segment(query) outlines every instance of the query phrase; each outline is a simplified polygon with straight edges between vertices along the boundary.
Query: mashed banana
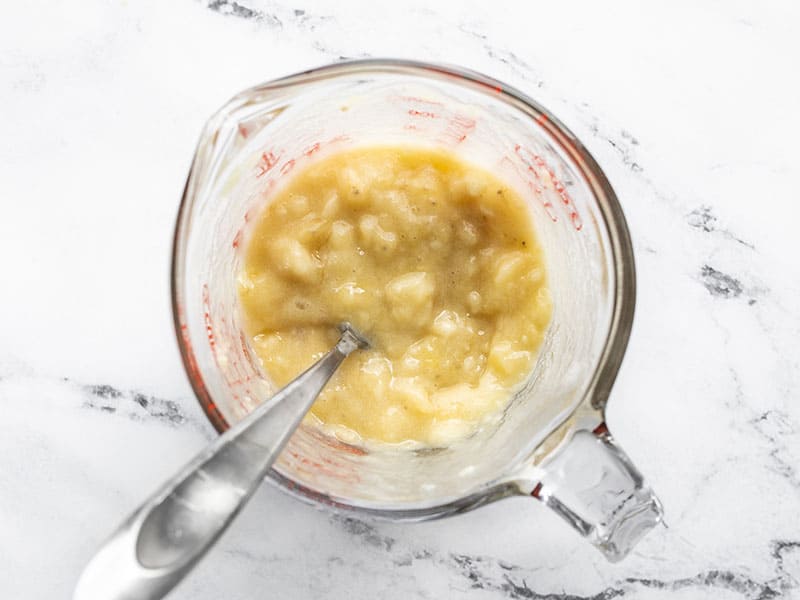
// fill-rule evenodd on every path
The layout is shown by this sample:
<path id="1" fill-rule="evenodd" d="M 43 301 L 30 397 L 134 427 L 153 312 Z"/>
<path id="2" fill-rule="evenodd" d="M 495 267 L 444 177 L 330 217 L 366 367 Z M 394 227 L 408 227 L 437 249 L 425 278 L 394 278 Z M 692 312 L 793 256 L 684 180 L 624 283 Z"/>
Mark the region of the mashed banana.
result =
<path id="1" fill-rule="evenodd" d="M 529 214 L 519 196 L 495 177 L 447 153 L 411 147 L 370 147 L 332 155 L 300 171 L 269 203 L 250 234 L 239 285 L 245 328 L 266 373 L 280 386 L 291 380 L 331 347 L 338 337 L 337 324 L 348 320 L 371 341 L 371 349 L 354 353 L 342 366 L 312 408 L 312 414 L 344 440 L 353 441 L 360 438 L 383 442 L 415 441 L 438 445 L 470 434 L 486 416 L 505 406 L 515 387 L 529 375 L 551 313 L 542 254 L 532 229 Z"/>

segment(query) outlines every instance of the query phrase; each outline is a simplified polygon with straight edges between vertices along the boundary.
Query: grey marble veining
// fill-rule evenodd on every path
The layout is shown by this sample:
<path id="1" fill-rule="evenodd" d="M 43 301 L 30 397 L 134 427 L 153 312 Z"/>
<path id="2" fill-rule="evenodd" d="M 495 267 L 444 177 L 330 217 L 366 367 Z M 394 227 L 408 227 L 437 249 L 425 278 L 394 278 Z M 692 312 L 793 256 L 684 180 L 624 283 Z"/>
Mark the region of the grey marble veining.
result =
<path id="1" fill-rule="evenodd" d="M 395 56 L 460 64 L 506 81 L 546 105 L 577 134 L 607 173 L 622 203 L 633 235 L 638 275 L 637 316 L 628 352 L 609 405 L 608 425 L 665 502 L 667 526 L 651 533 L 625 562 L 612 566 L 540 505 L 525 498 L 508 499 L 457 518 L 415 525 L 372 522 L 303 505 L 268 485 L 174 598 L 524 599 L 800 598 L 800 406 L 796 400 L 800 379 L 800 263 L 796 236 L 800 86 L 796 77 L 798 6 L 794 3 L 747 4 L 700 2 L 689 5 L 482 2 L 402 3 L 242 0 L 90 2 L 75 4 L 14 4 L 0 22 L 0 199 L 0 270 L 3 274 L 0 328 L 0 593 L 9 600 L 67 597 L 83 564 L 123 515 L 215 435 L 186 383 L 172 336 L 167 274 L 173 220 L 198 131 L 207 116 L 236 91 L 272 78 L 344 58 Z"/>

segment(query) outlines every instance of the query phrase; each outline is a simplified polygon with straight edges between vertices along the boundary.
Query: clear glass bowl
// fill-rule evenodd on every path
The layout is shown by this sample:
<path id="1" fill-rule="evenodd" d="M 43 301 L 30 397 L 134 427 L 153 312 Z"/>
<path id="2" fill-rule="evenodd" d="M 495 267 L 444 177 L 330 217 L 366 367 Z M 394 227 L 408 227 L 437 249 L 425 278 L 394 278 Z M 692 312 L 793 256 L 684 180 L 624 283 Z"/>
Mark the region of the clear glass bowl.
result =
<path id="1" fill-rule="evenodd" d="M 525 95 L 497 81 L 462 69 L 396 60 L 366 60 L 331 65 L 261 85 L 237 95 L 209 120 L 199 141 L 180 208 L 175 234 L 172 280 L 174 319 L 183 360 L 197 397 L 214 426 L 222 432 L 276 390 L 262 371 L 241 327 L 236 284 L 250 223 L 268 201 L 271 191 L 296 170 L 326 154 L 355 146 L 393 143 L 445 148 L 491 171 L 516 188 L 527 202 L 546 260 L 554 313 L 534 370 L 507 407 L 467 439 L 443 448 L 404 450 L 346 444 L 306 424 L 292 438 L 270 476 L 278 485 L 302 499 L 394 519 L 421 519 L 448 516 L 512 494 L 532 495 L 550 506 L 613 559 L 618 559 L 661 518 L 661 507 L 632 464 L 612 440 L 604 423 L 604 408 L 628 341 L 635 303 L 634 261 L 628 231 L 620 206 L 604 174 L 582 145 L 556 118 Z"/>

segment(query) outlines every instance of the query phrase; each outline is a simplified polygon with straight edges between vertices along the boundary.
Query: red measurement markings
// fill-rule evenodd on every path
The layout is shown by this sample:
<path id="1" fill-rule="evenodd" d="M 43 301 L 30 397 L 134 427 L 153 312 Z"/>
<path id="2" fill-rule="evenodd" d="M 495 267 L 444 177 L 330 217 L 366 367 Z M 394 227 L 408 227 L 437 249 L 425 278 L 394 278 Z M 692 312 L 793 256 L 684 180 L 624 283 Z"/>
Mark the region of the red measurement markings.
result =
<path id="1" fill-rule="evenodd" d="M 528 186 L 541 203 L 547 215 L 553 222 L 557 222 L 558 218 L 554 211 L 553 203 L 544 195 L 544 190 L 539 182 L 540 178 L 538 173 L 534 170 L 522 171 L 517 163 L 511 160 L 508 156 L 504 156 L 500 163 L 509 165 Z M 532 173 L 536 180 L 532 180 L 526 173 Z"/>
<path id="2" fill-rule="evenodd" d="M 326 147 L 335 143 L 343 141 L 347 141 L 351 139 L 349 135 L 345 134 L 339 134 L 325 141 L 317 141 L 309 145 L 302 151 L 302 155 L 309 157 L 317 153 Z"/>
<path id="3" fill-rule="evenodd" d="M 321 463 L 308 458 L 302 456 L 298 453 L 294 451 L 290 450 L 289 455 L 302 464 L 313 468 L 316 470 L 324 471 L 324 467 Z"/>
<path id="4" fill-rule="evenodd" d="M 413 109 L 408 109 L 408 113 L 409 115 L 417 117 L 434 119 L 439 118 L 436 114 L 430 111 Z"/>
<path id="5" fill-rule="evenodd" d="M 184 347 L 184 353 L 188 374 L 194 385 L 209 417 L 217 428 L 223 429 L 227 428 L 226 422 L 215 403 L 209 397 L 194 354 L 189 334 L 188 326 L 185 322 L 185 313 L 181 304 L 177 307 L 178 319 L 181 324 L 180 329 L 180 334 Z"/>
<path id="6" fill-rule="evenodd" d="M 231 363 L 229 373 L 226 373 L 225 379 L 231 389 L 247 385 L 252 380 L 252 376 L 247 372 L 243 364 L 238 359 L 234 359 Z M 246 393 L 250 392 L 249 388 L 242 390 Z"/>
<path id="7" fill-rule="evenodd" d="M 202 300 L 204 312 L 203 314 L 207 339 L 215 364 L 225 379 L 226 383 L 229 383 L 226 371 L 220 363 L 217 351 L 217 345 L 215 329 L 211 314 L 210 294 L 207 282 L 202 288 Z M 238 396 L 231 387 L 232 397 L 239 402 L 240 406 L 244 408 Z"/>
<path id="8" fill-rule="evenodd" d="M 257 166 L 256 177 L 259 178 L 267 173 L 277 164 L 281 154 L 276 155 L 273 150 L 267 152 L 263 152 Z"/>
<path id="9" fill-rule="evenodd" d="M 232 332 L 232 328 L 224 316 L 220 316 L 218 323 L 214 323 L 208 284 L 204 284 L 202 290 L 202 298 L 206 333 L 210 349 L 216 366 L 231 393 L 231 397 L 238 402 L 242 410 L 248 411 L 239 394 L 254 396 L 249 386 L 252 376 L 236 355 L 231 356 L 223 348 L 223 355 L 229 359 L 223 362 L 218 355 L 219 348 L 218 339 L 224 340 L 233 340 L 237 338 Z"/>
<path id="10" fill-rule="evenodd" d="M 305 457 L 292 450 L 288 450 L 288 454 L 303 466 L 309 468 L 309 472 L 314 472 L 323 474 L 340 480 L 349 483 L 359 483 L 359 477 L 355 473 L 341 470 L 337 464 L 329 459 L 323 458 L 321 460 L 322 462 Z"/>
<path id="11" fill-rule="evenodd" d="M 543 172 L 547 175 L 553 188 L 561 200 L 568 212 L 570 221 L 574 228 L 579 231 L 583 228 L 582 220 L 572 199 L 569 193 L 564 185 L 556 175 L 554 171 L 546 162 L 542 157 L 517 144 L 514 151 L 526 166 L 529 172 L 533 173 L 538 179 L 542 180 L 541 173 Z"/>
<path id="12" fill-rule="evenodd" d="M 207 283 L 202 286 L 202 300 L 204 312 L 203 314 L 207 339 L 216 365 L 224 374 L 224 370 L 221 366 L 217 355 L 215 326 L 211 315 L 212 313 L 210 301 L 209 285 Z"/>
<path id="13" fill-rule="evenodd" d="M 398 98 L 400 101 L 409 102 L 434 106 L 443 106 L 443 102 L 436 101 L 415 96 L 399 96 Z"/>
<path id="14" fill-rule="evenodd" d="M 322 142 L 318 141 L 307 146 L 302 150 L 300 154 L 283 162 L 278 169 L 278 175 L 283 176 L 288 175 L 294 168 L 298 160 L 304 156 L 309 157 L 320 151 L 326 146 L 337 142 L 349 140 L 351 137 L 345 134 L 341 134 Z M 256 177 L 259 178 L 273 170 L 280 161 L 284 153 L 283 151 L 277 151 L 271 150 L 262 153 L 256 172 Z M 267 191 L 273 187 L 275 180 L 269 179 L 267 185 Z M 246 214 L 246 220 L 250 217 Z"/>
<path id="15" fill-rule="evenodd" d="M 293 169 L 296 163 L 296 159 L 290 159 L 281 166 L 280 170 L 280 174 L 285 176 Z"/>
<path id="16" fill-rule="evenodd" d="M 308 145 L 299 153 L 281 163 L 285 150 L 270 150 L 262 153 L 256 169 L 256 179 L 269 174 L 264 180 L 257 194 L 262 197 L 269 194 L 274 189 L 281 177 L 286 176 L 294 169 L 298 162 L 310 157 L 322 150 L 327 146 L 338 142 L 351 140 L 350 136 L 346 134 L 339 134 L 325 141 L 316 141 Z M 233 241 L 234 248 L 238 248 L 241 243 L 242 235 L 237 234 Z M 246 212 L 244 216 L 245 225 L 253 217 L 252 209 Z"/>
<path id="17" fill-rule="evenodd" d="M 244 234 L 244 229 L 252 217 L 253 208 L 246 210 L 244 217 L 244 226 L 238 230 L 234 237 L 232 244 L 233 248 L 236 249 L 240 247 Z M 252 202 L 252 195 L 251 200 Z"/>
<path id="18" fill-rule="evenodd" d="M 204 312 L 204 320 L 207 338 L 208 342 L 216 361 L 216 350 L 215 352 L 216 341 L 211 317 L 210 296 L 208 284 L 204 284 L 202 288 L 202 300 Z"/>
<path id="19" fill-rule="evenodd" d="M 251 391 L 248 385 L 252 378 L 245 365 L 240 361 L 238 353 L 232 352 L 229 356 L 230 360 L 228 369 L 221 369 L 225 380 L 235 399 L 239 399 L 237 389 L 247 395 L 252 395 Z M 235 338 L 233 331 L 237 329 L 233 324 L 229 324 L 224 316 L 220 316 L 218 329 L 224 339 L 233 341 Z M 243 337 L 243 333 L 239 331 L 239 340 L 241 341 Z M 244 352 L 244 356 L 248 357 L 245 347 L 241 346 Z"/>
<path id="20" fill-rule="evenodd" d="M 454 144 L 462 143 L 476 127 L 476 120 L 460 114 L 455 114 L 448 122 L 444 134 L 445 138 Z"/>
<path id="21" fill-rule="evenodd" d="M 347 141 L 351 139 L 349 135 L 345 134 L 340 134 L 336 136 L 335 136 L 328 141 L 327 144 L 335 143 L 338 142 L 343 141 Z"/>
<path id="22" fill-rule="evenodd" d="M 192 347 L 187 324 L 183 323 L 184 317 L 182 307 L 179 311 L 179 321 L 182 322 L 180 329 L 180 334 L 184 344 L 185 350 L 185 355 L 187 359 L 187 365 L 190 378 L 198 384 L 202 386 L 202 379 Z"/>
<path id="23" fill-rule="evenodd" d="M 240 347 L 243 355 L 246 359 L 250 368 L 251 368 L 254 373 L 258 371 L 258 368 L 255 363 L 252 355 L 249 349 L 247 338 L 244 332 L 240 330 L 239 337 Z M 247 380 L 249 381 L 252 378 L 248 376 Z"/>
<path id="24" fill-rule="evenodd" d="M 248 371 L 247 366 L 252 366 L 249 355 L 247 352 L 246 346 L 243 342 L 244 338 L 244 334 L 240 330 L 239 340 L 241 344 L 242 354 L 236 353 L 230 367 L 231 377 L 228 382 L 231 387 L 243 387 L 244 394 L 252 395 L 249 385 L 253 378 L 252 374 Z M 229 340 L 233 341 L 235 337 L 232 331 L 226 331 Z M 241 356 L 245 357 L 248 364 L 245 364 L 243 361 L 239 360 Z"/>
<path id="25" fill-rule="evenodd" d="M 303 150 L 302 154 L 306 156 L 311 156 L 316 152 L 320 150 L 321 146 L 320 142 L 315 142 Z"/>
<path id="26" fill-rule="evenodd" d="M 416 125 L 412 124 L 407 124 L 403 126 L 403 130 L 416 131 L 418 130 L 418 127 Z"/>

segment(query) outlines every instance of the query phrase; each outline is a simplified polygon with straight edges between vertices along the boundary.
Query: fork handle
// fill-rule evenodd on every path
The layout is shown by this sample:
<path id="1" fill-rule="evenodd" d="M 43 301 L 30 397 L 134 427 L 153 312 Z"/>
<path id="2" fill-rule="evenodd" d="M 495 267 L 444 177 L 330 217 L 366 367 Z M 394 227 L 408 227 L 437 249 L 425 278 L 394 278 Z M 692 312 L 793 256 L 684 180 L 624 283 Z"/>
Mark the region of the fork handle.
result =
<path id="1" fill-rule="evenodd" d="M 363 343 L 346 327 L 337 345 L 312 366 L 209 446 L 135 511 L 104 544 L 85 568 L 73 596 L 74 600 L 155 600 L 163 597 L 186 575 L 226 529 L 243 505 L 248 501 L 319 394 L 346 356 Z"/>

